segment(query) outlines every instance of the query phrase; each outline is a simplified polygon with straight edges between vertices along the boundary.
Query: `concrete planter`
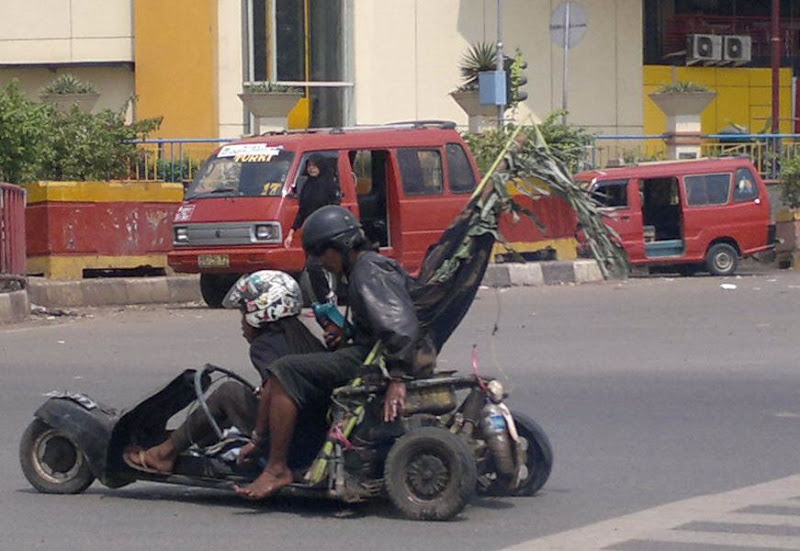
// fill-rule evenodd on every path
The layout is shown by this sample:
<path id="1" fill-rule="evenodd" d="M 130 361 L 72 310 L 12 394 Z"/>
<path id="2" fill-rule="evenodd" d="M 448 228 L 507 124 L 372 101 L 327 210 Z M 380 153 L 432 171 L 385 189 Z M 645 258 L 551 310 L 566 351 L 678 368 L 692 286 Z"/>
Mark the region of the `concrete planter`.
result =
<path id="1" fill-rule="evenodd" d="M 277 92 L 255 93 L 245 92 L 238 95 L 240 99 L 243 103 L 256 119 L 256 127 L 253 132 L 256 134 L 260 133 L 260 127 L 265 127 L 286 128 L 288 115 L 303 95 L 299 92 Z"/>
<path id="2" fill-rule="evenodd" d="M 706 92 L 678 92 L 654 93 L 649 96 L 659 108 L 667 117 L 667 128 L 664 137 L 667 147 L 667 157 L 673 159 L 685 159 L 696 158 L 700 157 L 701 127 L 701 115 L 716 96 L 716 92 L 710 91 Z"/>
<path id="3" fill-rule="evenodd" d="M 496 128 L 497 122 L 497 105 L 481 105 L 479 98 L 479 93 L 476 89 L 475 91 L 454 91 L 449 94 L 469 117 L 469 131 L 473 133 L 479 132 L 491 128 Z"/>
<path id="4" fill-rule="evenodd" d="M 90 113 L 94 107 L 99 97 L 99 93 L 93 92 L 92 93 L 70 94 L 44 94 L 39 97 L 43 102 L 53 104 L 59 112 L 67 112 L 71 109 L 73 105 L 77 105 L 80 110 L 86 113 Z"/>
<path id="5" fill-rule="evenodd" d="M 794 209 L 782 209 L 776 213 L 776 237 L 778 241 L 775 248 L 778 264 L 782 268 L 797 268 L 800 257 L 798 250 L 798 245 L 800 245 L 800 210 Z"/>
<path id="6" fill-rule="evenodd" d="M 183 197 L 183 185 L 176 183 L 134 181 L 64 182 L 43 181 L 24 185 L 28 197 L 25 212 L 27 275 L 42 275 L 51 279 L 82 279 L 85 270 L 124 270 L 145 269 L 151 272 L 158 270 L 166 273 L 168 269 L 166 255 L 172 248 L 172 219 Z"/>

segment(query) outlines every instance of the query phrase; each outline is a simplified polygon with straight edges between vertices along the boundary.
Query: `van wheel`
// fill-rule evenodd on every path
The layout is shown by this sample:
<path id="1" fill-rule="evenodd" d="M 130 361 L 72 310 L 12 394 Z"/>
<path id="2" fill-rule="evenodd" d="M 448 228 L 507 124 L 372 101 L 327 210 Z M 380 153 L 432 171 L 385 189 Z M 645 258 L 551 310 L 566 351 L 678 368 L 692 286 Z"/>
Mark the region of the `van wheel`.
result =
<path id="1" fill-rule="evenodd" d="M 239 275 L 219 274 L 204 274 L 200 275 L 200 286 L 201 294 L 206 304 L 211 308 L 221 308 L 223 299 L 232 285 L 238 280 Z"/>
<path id="2" fill-rule="evenodd" d="M 738 254 L 735 248 L 728 244 L 724 243 L 719 243 L 712 246 L 709 250 L 706 257 L 706 267 L 712 275 L 721 276 L 728 276 L 734 274 L 738 265 Z"/>

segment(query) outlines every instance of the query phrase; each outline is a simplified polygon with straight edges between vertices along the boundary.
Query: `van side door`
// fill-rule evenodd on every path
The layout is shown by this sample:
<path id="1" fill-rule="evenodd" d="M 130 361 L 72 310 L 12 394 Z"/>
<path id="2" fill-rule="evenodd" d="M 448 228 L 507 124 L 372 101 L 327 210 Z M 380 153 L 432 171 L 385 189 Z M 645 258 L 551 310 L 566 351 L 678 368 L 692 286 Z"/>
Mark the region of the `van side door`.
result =
<path id="1" fill-rule="evenodd" d="M 641 203 L 638 188 L 638 179 L 632 178 L 630 179 L 601 180 L 594 183 L 591 188 L 591 195 L 603 206 L 601 210 L 604 216 L 604 222 L 618 234 L 622 245 L 628 255 L 631 262 L 645 259 Z"/>
<path id="2" fill-rule="evenodd" d="M 394 241 L 396 258 L 412 273 L 416 273 L 420 267 L 427 249 L 440 237 L 444 230 L 467 202 L 469 195 L 454 196 L 445 188 L 444 167 L 442 148 L 436 147 L 405 147 L 394 150 L 400 180 L 398 217 L 395 221 L 401 228 L 399 239 Z"/>

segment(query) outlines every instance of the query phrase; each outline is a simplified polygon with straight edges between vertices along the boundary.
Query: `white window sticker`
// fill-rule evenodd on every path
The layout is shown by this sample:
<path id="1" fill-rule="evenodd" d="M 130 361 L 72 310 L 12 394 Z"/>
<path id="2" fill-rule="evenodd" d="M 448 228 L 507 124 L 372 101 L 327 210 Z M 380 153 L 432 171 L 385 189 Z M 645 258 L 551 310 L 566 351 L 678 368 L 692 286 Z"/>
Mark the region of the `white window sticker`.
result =
<path id="1" fill-rule="evenodd" d="M 235 144 L 223 146 L 217 156 L 217 158 L 230 157 L 256 156 L 266 158 L 268 162 L 272 157 L 276 156 L 283 150 L 283 146 L 273 146 L 263 143 L 253 143 L 251 144 Z"/>
<path id="2" fill-rule="evenodd" d="M 180 206 L 177 211 L 174 218 L 174 222 L 184 222 L 190 220 L 190 219 L 195 208 L 194 204 Z"/>

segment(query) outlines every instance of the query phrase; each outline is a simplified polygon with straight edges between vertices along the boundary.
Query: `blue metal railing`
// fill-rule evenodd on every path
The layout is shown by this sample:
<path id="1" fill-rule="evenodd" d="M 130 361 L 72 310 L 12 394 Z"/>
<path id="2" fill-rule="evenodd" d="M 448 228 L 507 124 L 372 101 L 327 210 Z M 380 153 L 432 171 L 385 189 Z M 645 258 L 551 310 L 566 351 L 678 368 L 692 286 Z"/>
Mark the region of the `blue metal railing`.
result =
<path id="1" fill-rule="evenodd" d="M 139 180 L 159 180 L 185 183 L 191 180 L 195 172 L 214 149 L 220 145 L 234 140 L 234 138 L 184 138 L 182 139 L 151 139 L 137 140 L 139 154 L 132 172 L 132 178 Z"/>
<path id="2" fill-rule="evenodd" d="M 220 145 L 234 140 L 234 138 L 200 138 L 160 139 L 137 140 L 139 154 L 130 178 L 141 180 L 160 180 L 187 183 L 210 153 Z M 702 136 L 700 148 L 702 157 L 715 157 L 745 155 L 751 158 L 763 177 L 774 180 L 778 177 L 781 161 L 787 158 L 800 155 L 800 134 L 711 134 Z M 587 147 L 581 169 L 599 168 L 642 161 L 665 160 L 664 135 L 621 134 L 617 135 L 597 135 L 594 145 Z"/>

